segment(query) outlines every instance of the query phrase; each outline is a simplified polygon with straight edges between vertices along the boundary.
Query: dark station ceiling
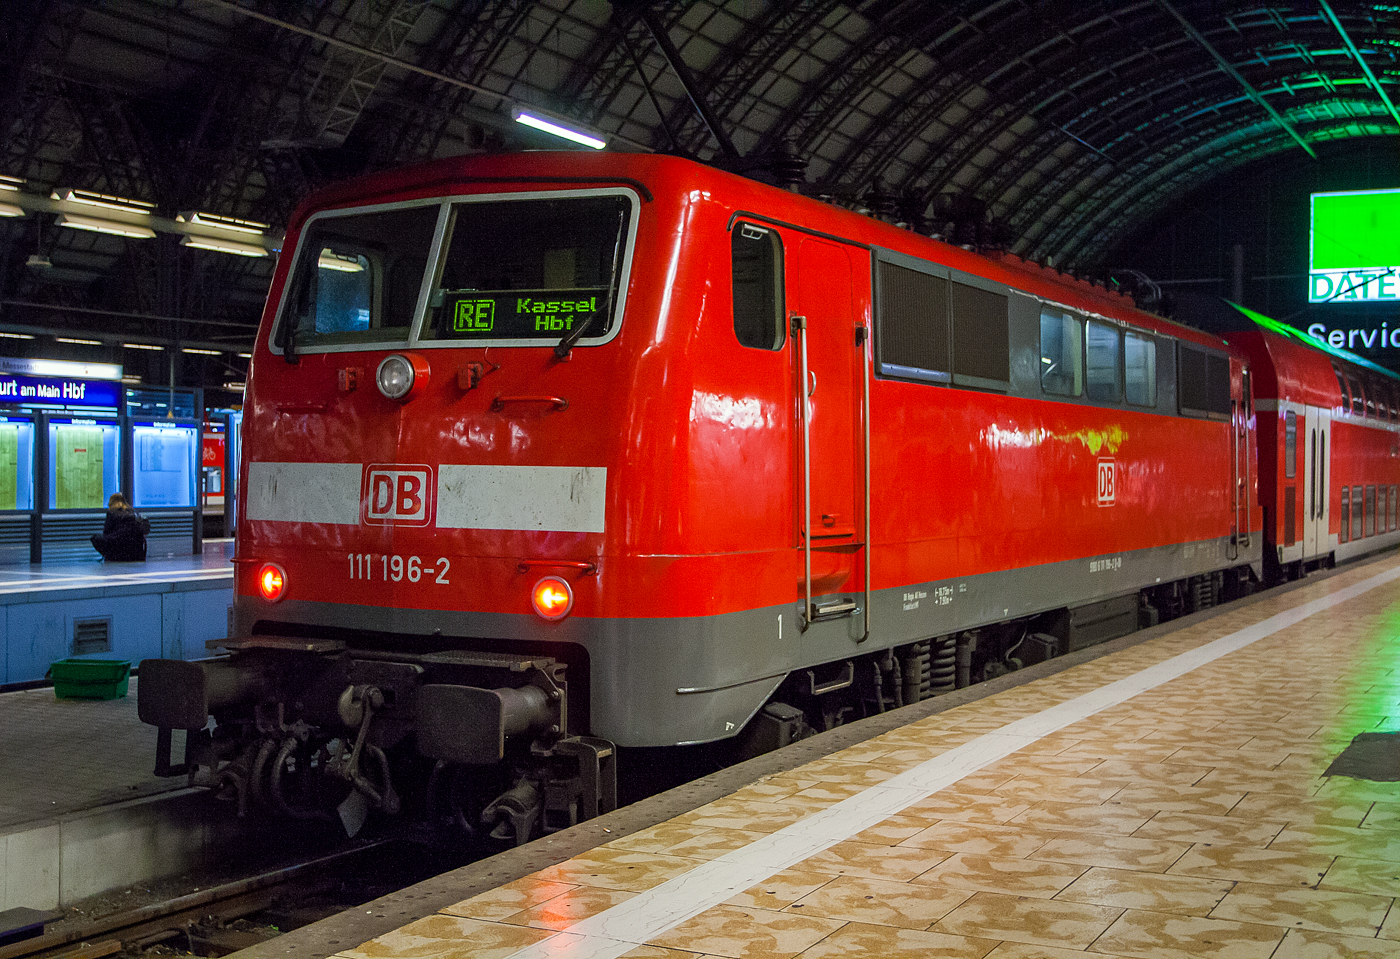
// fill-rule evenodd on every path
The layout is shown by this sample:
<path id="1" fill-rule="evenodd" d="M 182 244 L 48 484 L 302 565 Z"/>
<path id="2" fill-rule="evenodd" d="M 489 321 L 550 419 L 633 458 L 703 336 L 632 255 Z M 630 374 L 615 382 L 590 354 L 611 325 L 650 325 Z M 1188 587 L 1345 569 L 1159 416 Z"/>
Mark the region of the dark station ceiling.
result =
<path id="1" fill-rule="evenodd" d="M 1264 5 L 1201 0 L 937 2 L 655 2 L 464 0 L 12 0 L 0 29 L 0 175 L 20 180 L 0 200 L 25 215 L 0 218 L 0 330 L 48 336 L 77 330 L 104 345 L 74 348 L 74 358 L 115 359 L 133 368 L 165 362 L 120 346 L 122 339 L 224 352 L 188 375 L 235 378 L 251 340 L 274 261 L 184 246 L 192 211 L 267 223 L 269 248 L 299 200 L 312 188 L 347 176 L 435 157 L 567 145 L 513 122 L 512 107 L 544 108 L 601 132 L 614 150 L 675 152 L 803 190 L 958 242 L 1003 245 L 1023 256 L 1090 274 L 1128 237 L 1193 189 L 1287 150 L 1310 154 L 1336 140 L 1400 134 L 1400 3 L 1343 0 Z M 151 203 L 152 237 L 130 238 L 60 226 L 71 189 Z"/>

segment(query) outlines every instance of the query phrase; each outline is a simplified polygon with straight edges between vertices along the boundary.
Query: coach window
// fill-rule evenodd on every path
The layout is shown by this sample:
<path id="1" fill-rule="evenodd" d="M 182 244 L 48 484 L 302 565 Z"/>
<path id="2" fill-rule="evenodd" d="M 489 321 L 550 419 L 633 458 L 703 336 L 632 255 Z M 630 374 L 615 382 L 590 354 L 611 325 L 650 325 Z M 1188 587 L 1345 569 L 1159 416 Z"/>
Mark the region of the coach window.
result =
<path id="1" fill-rule="evenodd" d="M 1357 540 L 1363 537 L 1363 486 L 1352 486 L 1352 513 L 1351 536 L 1352 540 Z"/>
<path id="2" fill-rule="evenodd" d="M 1296 476 L 1297 453 L 1297 416 L 1296 412 L 1288 411 L 1285 417 L 1285 431 L 1284 460 L 1285 478 L 1292 478 Z"/>
<path id="3" fill-rule="evenodd" d="M 1086 327 L 1086 365 L 1087 395 L 1089 399 L 1101 402 L 1120 402 L 1122 398 L 1120 370 L 1120 331 L 1115 327 L 1090 320 Z"/>
<path id="4" fill-rule="evenodd" d="M 1397 527 L 1397 486 L 1393 485 L 1389 487 L 1388 508 L 1388 529 L 1394 531 Z"/>
<path id="5" fill-rule="evenodd" d="M 1365 488 L 1365 526 L 1364 535 L 1369 537 L 1375 534 L 1376 530 L 1375 524 L 1376 488 L 1373 484 Z"/>
<path id="6" fill-rule="evenodd" d="M 1152 338 L 1125 331 L 1124 342 L 1126 399 L 1129 404 L 1140 406 L 1152 407 L 1156 405 L 1156 343 Z"/>
<path id="7" fill-rule="evenodd" d="M 880 258 L 876 263 L 877 347 L 880 374 L 892 377 L 946 383 L 951 381 L 949 331 L 949 282 L 946 278 Z"/>
<path id="8" fill-rule="evenodd" d="M 1339 539 L 1342 544 L 1350 541 L 1350 487 L 1342 486 L 1340 496 L 1340 532 Z"/>
<path id="9" fill-rule="evenodd" d="M 1362 386 L 1359 380 L 1352 377 L 1348 377 L 1351 397 L 1351 411 L 1359 416 L 1365 413 L 1365 397 Z"/>
<path id="10" fill-rule="evenodd" d="M 783 252 L 780 239 L 774 231 L 748 223 L 738 223 L 733 231 L 731 240 L 733 309 L 735 334 L 741 345 L 773 351 L 781 348 L 785 340 L 781 279 L 783 267 Z"/>
<path id="11" fill-rule="evenodd" d="M 1334 368 L 1334 373 L 1338 382 L 1340 398 L 1341 402 L 1340 405 L 1343 412 L 1350 408 L 1350 399 L 1349 388 L 1346 379 L 1340 371 Z"/>
<path id="12" fill-rule="evenodd" d="M 1044 393 L 1065 396 L 1079 396 L 1083 391 L 1083 321 L 1076 316 L 1049 308 L 1042 308 L 1040 323 L 1041 361 L 1041 383 Z"/>
<path id="13" fill-rule="evenodd" d="M 951 285 L 952 351 L 954 383 L 958 385 L 999 389 L 1008 388 L 1010 378 L 1009 316 L 1007 295 L 954 281 Z"/>

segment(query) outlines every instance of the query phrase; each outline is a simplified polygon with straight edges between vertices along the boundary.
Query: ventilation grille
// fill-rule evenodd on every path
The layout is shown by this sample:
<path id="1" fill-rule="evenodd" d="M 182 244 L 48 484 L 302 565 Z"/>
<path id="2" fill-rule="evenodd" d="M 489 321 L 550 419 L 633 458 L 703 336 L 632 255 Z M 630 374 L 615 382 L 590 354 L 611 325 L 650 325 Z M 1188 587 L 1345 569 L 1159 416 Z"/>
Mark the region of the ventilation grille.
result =
<path id="1" fill-rule="evenodd" d="M 111 617 L 73 619 L 73 632 L 72 655 L 79 656 L 111 652 Z"/>

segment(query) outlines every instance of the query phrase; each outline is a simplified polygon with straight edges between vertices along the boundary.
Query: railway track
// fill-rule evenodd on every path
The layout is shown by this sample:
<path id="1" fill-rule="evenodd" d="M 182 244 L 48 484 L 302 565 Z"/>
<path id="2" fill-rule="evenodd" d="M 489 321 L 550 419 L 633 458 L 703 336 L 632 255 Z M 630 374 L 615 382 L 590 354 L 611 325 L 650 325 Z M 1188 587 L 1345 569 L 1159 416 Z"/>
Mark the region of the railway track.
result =
<path id="1" fill-rule="evenodd" d="M 386 839 L 176 897 L 167 901 L 117 913 L 71 928 L 0 946 L 0 959 L 98 959 L 121 952 L 138 952 L 179 938 L 178 945 L 200 955 L 226 954 L 266 940 L 266 935 L 228 927 L 231 922 L 265 911 L 297 885 L 315 880 L 331 867 L 342 866 L 396 841 Z"/>

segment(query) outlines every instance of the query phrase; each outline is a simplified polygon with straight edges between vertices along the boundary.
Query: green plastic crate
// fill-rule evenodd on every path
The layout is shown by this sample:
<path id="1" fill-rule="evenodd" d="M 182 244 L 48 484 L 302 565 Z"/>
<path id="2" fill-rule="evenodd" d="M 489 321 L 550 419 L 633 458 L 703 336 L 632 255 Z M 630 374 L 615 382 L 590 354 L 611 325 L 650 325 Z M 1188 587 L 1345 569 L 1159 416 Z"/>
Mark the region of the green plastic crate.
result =
<path id="1" fill-rule="evenodd" d="M 88 699 L 107 700 L 124 697 L 127 693 L 131 665 L 130 661 L 83 659 L 67 659 L 53 662 L 45 676 L 53 680 L 57 699 Z"/>

